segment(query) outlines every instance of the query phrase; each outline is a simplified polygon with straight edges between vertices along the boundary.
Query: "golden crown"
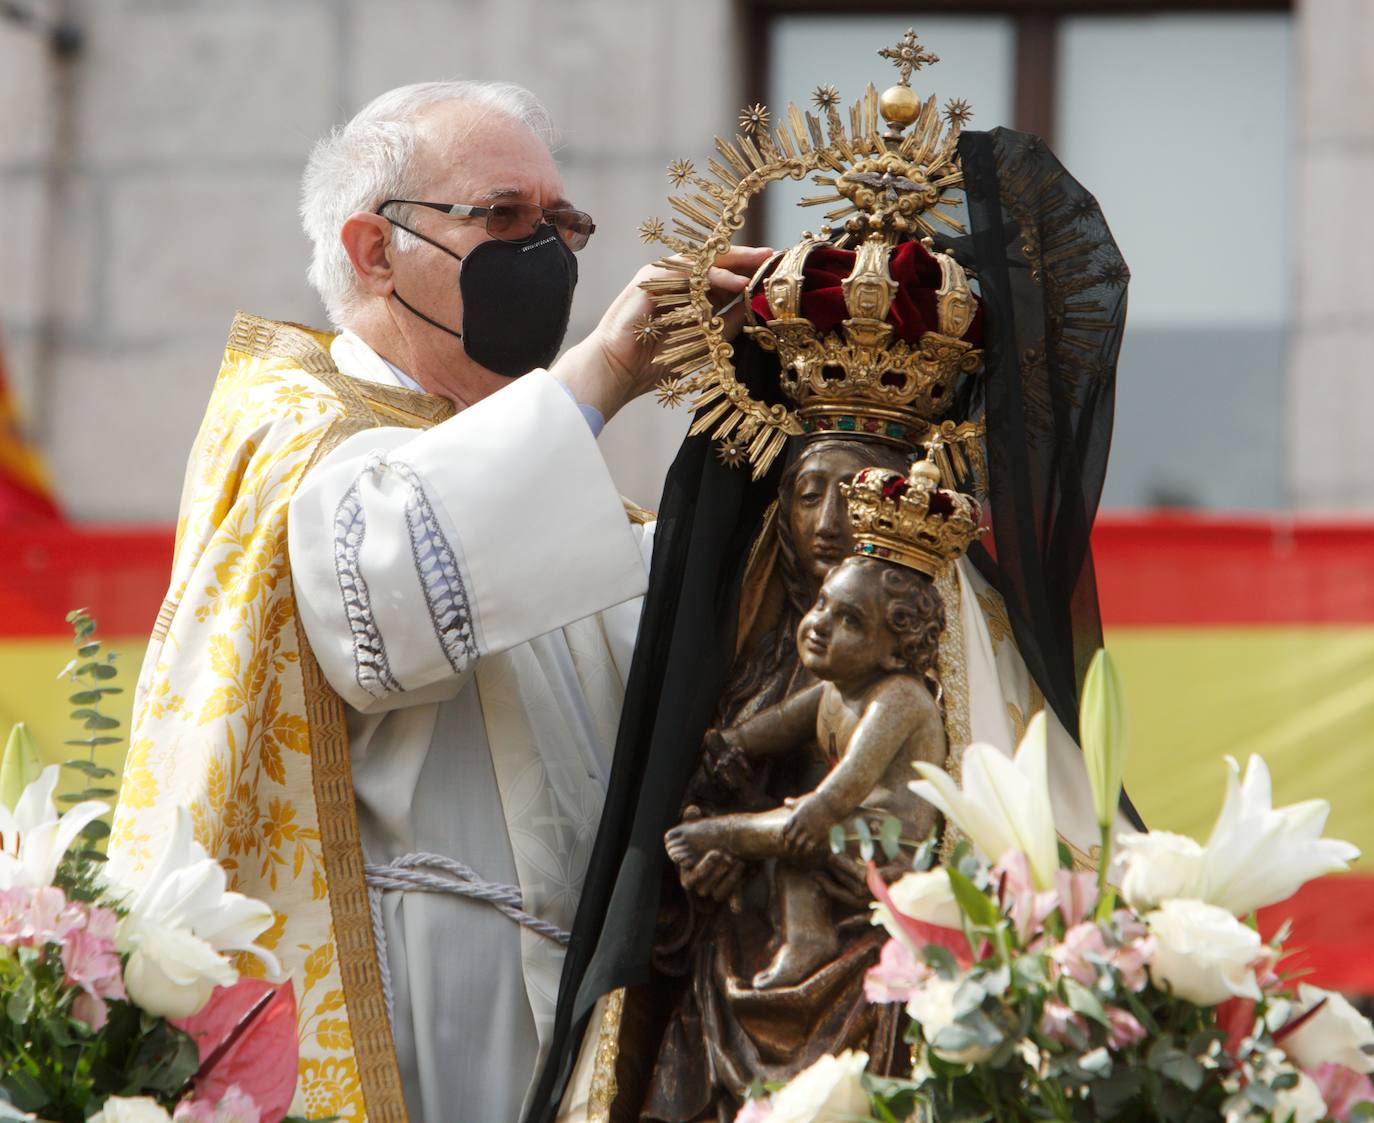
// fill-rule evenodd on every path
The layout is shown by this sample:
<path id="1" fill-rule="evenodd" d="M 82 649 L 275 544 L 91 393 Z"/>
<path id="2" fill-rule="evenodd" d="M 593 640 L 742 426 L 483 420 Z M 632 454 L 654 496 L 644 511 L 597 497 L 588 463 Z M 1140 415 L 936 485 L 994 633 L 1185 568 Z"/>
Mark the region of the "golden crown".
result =
<path id="1" fill-rule="evenodd" d="M 907 475 L 892 469 L 872 467 L 859 471 L 850 483 L 840 485 L 848 504 L 848 515 L 856 541 L 855 554 L 883 559 L 917 570 L 933 578 L 965 552 L 970 544 L 982 536 L 980 503 L 975 497 L 941 487 L 941 471 L 932 458 L 914 463 Z"/>
<path id="2" fill-rule="evenodd" d="M 820 86 L 813 96 L 816 113 L 788 104 L 774 130 L 766 107 L 754 104 L 740 115 L 741 132 L 732 140 L 718 139 L 705 176 L 688 160 L 675 160 L 667 171 L 679 193 L 668 200 L 677 213 L 670 233 L 661 219 L 649 219 L 639 228 L 644 241 L 664 244 L 674 255 L 657 263 L 671 275 L 643 283 L 655 309 L 639 326 L 641 340 L 662 344 L 656 361 L 668 371 L 659 398 L 672 406 L 695 394 L 693 434 L 711 432 L 728 464 L 752 463 L 755 478 L 763 475 L 791 436 L 820 430 L 850 432 L 917 447 L 953 404 L 958 377 L 978 369 L 982 354 L 963 339 L 978 308 L 963 270 L 951 256 L 936 253 L 942 279 L 936 294 L 937 330 L 927 330 L 912 342 L 896 339 L 887 315 L 897 291 L 888 262 L 901 244 L 930 238 L 937 222 L 961 234 L 965 226 L 946 207 L 964 184 L 956 147 L 962 125 L 972 116 L 966 102 L 951 99 L 941 113 L 933 96 L 922 101 L 910 87 L 911 72 L 938 60 L 909 31 L 898 45 L 877 52 L 898 66 L 900 81 L 879 95 L 872 83 L 843 118 L 834 86 Z M 831 223 L 764 264 L 745 296 L 766 295 L 769 318 L 750 327 L 759 344 L 780 354 L 784 388 L 794 405 L 761 402 L 736 378 L 724 322 L 710 302 L 709 270 L 740 228 L 751 200 L 773 181 L 809 177 L 827 192 L 801 201 L 803 205 L 839 204 L 824 216 Z M 855 263 L 842 288 L 847 319 L 823 333 L 802 313 L 806 261 L 823 246 L 854 250 Z"/>
<path id="3" fill-rule="evenodd" d="M 823 332 L 801 312 L 805 264 L 815 251 L 832 243 L 810 236 L 777 257 L 775 268 L 753 281 L 745 296 L 752 301 L 756 288 L 762 288 L 770 315 L 765 327 L 754 324 L 745 328 L 763 348 L 779 354 L 782 390 L 797 403 L 796 415 L 804 432 L 848 432 L 915 447 L 954 404 L 954 389 L 960 376 L 978 370 L 983 353 L 961 338 L 970 330 L 978 306 L 962 267 L 949 254 L 933 253 L 942 277 L 935 296 L 938 331 L 928 329 L 912 344 L 893 338 L 896 328 L 887 318 L 898 290 L 888 265 L 894 245 L 883 233 L 872 233 L 861 243 L 841 291 L 847 315 L 836 331 Z"/>

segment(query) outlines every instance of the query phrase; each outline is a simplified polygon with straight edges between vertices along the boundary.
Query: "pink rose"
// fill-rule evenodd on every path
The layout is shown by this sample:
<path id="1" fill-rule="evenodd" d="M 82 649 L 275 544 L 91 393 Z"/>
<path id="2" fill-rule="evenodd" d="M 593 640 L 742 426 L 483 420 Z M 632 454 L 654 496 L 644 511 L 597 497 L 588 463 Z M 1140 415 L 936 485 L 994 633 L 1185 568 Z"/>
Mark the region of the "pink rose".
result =
<path id="1" fill-rule="evenodd" d="M 890 938 L 883 947 L 878 964 L 869 970 L 865 977 L 865 995 L 870 1003 L 906 1003 L 933 972 L 928 966 L 914 957 L 904 942 Z"/>

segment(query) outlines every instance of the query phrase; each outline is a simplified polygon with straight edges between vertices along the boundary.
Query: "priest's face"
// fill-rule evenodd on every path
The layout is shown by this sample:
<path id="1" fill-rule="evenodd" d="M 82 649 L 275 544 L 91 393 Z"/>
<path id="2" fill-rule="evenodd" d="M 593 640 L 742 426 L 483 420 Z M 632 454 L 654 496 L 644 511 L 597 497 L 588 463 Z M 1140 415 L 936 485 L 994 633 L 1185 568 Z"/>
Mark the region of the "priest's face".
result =
<path id="1" fill-rule="evenodd" d="M 430 106 L 420 116 L 420 139 L 415 158 L 420 175 L 415 198 L 430 202 L 457 203 L 485 207 L 500 203 L 531 203 L 550 209 L 570 206 L 549 148 L 523 123 L 502 113 L 459 101 Z M 449 397 L 461 406 L 472 404 L 510 383 L 508 379 L 485 369 L 468 356 L 463 341 L 421 319 L 393 298 L 385 304 L 398 354 L 386 355 L 430 392 Z M 458 280 L 460 262 L 426 242 L 392 255 L 394 291 L 425 315 L 459 333 L 465 329 Z M 461 256 L 490 238 L 484 217 L 460 218 L 425 208 L 411 208 L 406 224 Z"/>

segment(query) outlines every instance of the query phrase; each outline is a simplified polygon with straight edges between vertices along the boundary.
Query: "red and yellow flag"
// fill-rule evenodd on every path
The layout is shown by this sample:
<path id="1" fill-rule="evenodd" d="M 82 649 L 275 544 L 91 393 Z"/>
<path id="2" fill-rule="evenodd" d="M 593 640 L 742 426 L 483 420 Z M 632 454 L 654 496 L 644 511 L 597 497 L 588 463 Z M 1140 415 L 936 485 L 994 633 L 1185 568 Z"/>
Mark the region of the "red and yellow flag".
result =
<path id="1" fill-rule="evenodd" d="M 53 495 L 50 483 L 39 456 L 22 435 L 14 399 L 8 385 L 2 344 L 0 347 L 0 527 L 9 527 L 23 523 L 56 521 L 63 517 Z"/>

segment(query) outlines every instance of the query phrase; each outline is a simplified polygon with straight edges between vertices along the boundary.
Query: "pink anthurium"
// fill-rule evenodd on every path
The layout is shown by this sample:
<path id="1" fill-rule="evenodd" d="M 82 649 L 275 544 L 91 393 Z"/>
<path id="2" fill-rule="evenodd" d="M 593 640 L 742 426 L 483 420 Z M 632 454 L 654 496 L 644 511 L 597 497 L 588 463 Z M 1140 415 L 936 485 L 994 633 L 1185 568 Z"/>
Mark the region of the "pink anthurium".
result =
<path id="1" fill-rule="evenodd" d="M 869 862 L 867 866 L 867 883 L 875 898 L 887 908 L 900 927 L 913 952 L 917 957 L 927 944 L 934 944 L 947 950 L 953 955 L 961 970 L 966 970 L 974 961 L 968 938 L 962 930 L 946 928 L 924 922 L 906 915 L 895 905 L 887 888 L 873 863 Z"/>
<path id="2" fill-rule="evenodd" d="M 216 1102 L 234 1086 L 251 1097 L 265 1119 L 280 1119 L 287 1113 L 296 1089 L 298 1054 L 296 1001 L 291 981 L 275 984 L 245 976 L 232 986 L 216 988 L 210 1000 L 196 1015 L 171 1021 L 197 1042 L 202 1066 L 194 1078 L 195 1096 L 200 1100 Z"/>

